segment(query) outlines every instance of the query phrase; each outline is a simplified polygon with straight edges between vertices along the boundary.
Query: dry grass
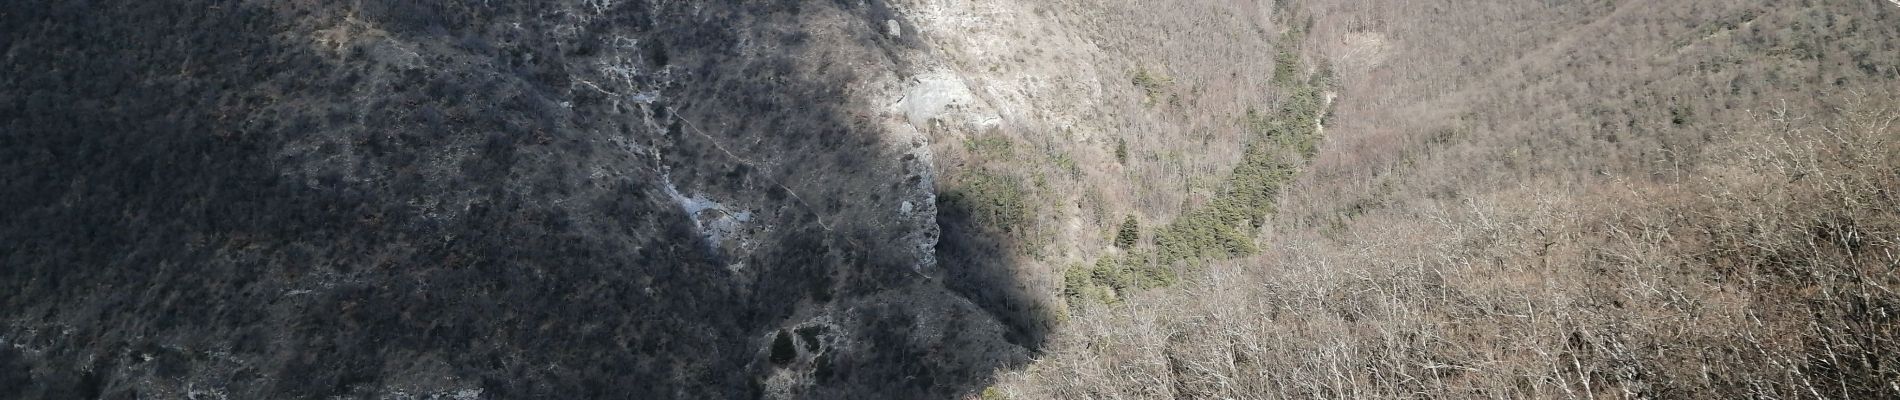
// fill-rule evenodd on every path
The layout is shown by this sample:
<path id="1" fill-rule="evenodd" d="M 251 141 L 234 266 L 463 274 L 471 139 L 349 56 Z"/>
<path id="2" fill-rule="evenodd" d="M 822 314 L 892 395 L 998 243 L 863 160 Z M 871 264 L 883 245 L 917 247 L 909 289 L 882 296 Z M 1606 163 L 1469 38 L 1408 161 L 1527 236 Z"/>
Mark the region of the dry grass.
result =
<path id="1" fill-rule="evenodd" d="M 1282 226 L 1268 255 L 1209 269 L 1199 281 L 1112 307 L 1087 309 L 1060 332 L 1044 359 L 1028 370 L 1009 374 L 990 394 L 1013 398 L 1535 397 L 1540 398 L 1647 397 L 1900 397 L 1900 274 L 1900 203 L 1893 190 L 1900 187 L 1900 116 L 1886 99 L 1859 98 L 1824 120 L 1768 113 L 1705 151 L 1706 160 L 1669 183 L 1614 175 L 1590 185 L 1537 182 L 1461 199 L 1426 200 L 1353 218 L 1332 235 Z"/>

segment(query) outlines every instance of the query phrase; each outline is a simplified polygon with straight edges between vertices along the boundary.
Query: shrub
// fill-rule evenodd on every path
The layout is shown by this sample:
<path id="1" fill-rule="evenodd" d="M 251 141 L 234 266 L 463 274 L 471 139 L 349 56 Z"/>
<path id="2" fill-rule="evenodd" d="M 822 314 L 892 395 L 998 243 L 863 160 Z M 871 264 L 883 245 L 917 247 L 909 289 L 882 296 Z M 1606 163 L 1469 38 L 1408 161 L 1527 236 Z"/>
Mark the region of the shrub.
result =
<path id="1" fill-rule="evenodd" d="M 1294 89 L 1274 115 L 1265 116 L 1249 111 L 1250 124 L 1262 131 L 1261 139 L 1249 146 L 1241 161 L 1224 181 L 1221 192 L 1205 206 L 1187 211 L 1155 236 L 1161 263 L 1192 259 L 1219 259 L 1252 254 L 1257 251 L 1252 242 L 1253 230 L 1259 227 L 1271 213 L 1277 195 L 1282 187 L 1293 179 L 1299 168 L 1283 155 L 1288 152 L 1298 154 L 1300 162 L 1318 152 L 1319 134 L 1315 127 L 1325 108 L 1318 88 L 1303 86 Z"/>
<path id="2" fill-rule="evenodd" d="M 1145 96 L 1143 102 L 1151 104 L 1156 101 L 1165 90 L 1167 86 L 1173 83 L 1172 78 L 1156 74 L 1151 73 L 1145 69 L 1138 69 L 1131 80 L 1134 85 L 1143 90 Z"/>
<path id="3" fill-rule="evenodd" d="M 1072 312 L 1079 309 L 1088 304 L 1109 304 L 1113 302 L 1115 297 L 1111 287 L 1101 284 L 1096 276 L 1098 268 L 1092 268 L 1081 265 L 1073 265 L 1064 270 L 1064 285 L 1063 292 Z"/>
<path id="4" fill-rule="evenodd" d="M 992 158 L 1009 158 L 1015 155 L 1013 141 L 1005 136 L 991 134 L 969 138 L 964 141 L 964 146 L 966 150 L 979 157 Z"/>
<path id="5" fill-rule="evenodd" d="M 1114 155 L 1118 163 L 1126 164 L 1128 156 L 1128 148 L 1126 140 L 1118 137 L 1114 151 Z"/>
<path id="6" fill-rule="evenodd" d="M 1118 231 L 1115 241 L 1116 246 L 1120 248 L 1127 249 L 1131 248 L 1137 244 L 1140 238 L 1139 229 L 1139 224 L 1135 217 L 1131 215 L 1125 218 Z"/>
<path id="7" fill-rule="evenodd" d="M 995 387 L 986 387 L 980 394 L 980 400 L 1006 400 L 1007 398 L 1004 394 Z"/>
<path id="8" fill-rule="evenodd" d="M 1275 56 L 1275 65 L 1273 71 L 1273 83 L 1281 85 L 1291 85 L 1296 83 L 1302 79 L 1300 70 L 1299 55 L 1290 49 L 1284 49 Z"/>
<path id="9" fill-rule="evenodd" d="M 981 225 L 1007 233 L 1021 232 L 1031 215 L 1027 195 L 1019 178 L 986 171 L 978 170 L 961 177 L 960 184 L 942 193 L 941 199 L 946 206 L 969 213 L 972 219 Z"/>
<path id="10" fill-rule="evenodd" d="M 769 360 L 773 363 L 779 365 L 784 365 L 794 360 L 798 354 L 790 334 L 780 329 L 777 334 L 770 347 Z"/>
<path id="11" fill-rule="evenodd" d="M 1172 286 L 1177 280 L 1175 273 L 1163 265 L 1157 264 L 1143 253 L 1136 253 L 1124 257 L 1102 256 L 1091 266 L 1073 265 L 1064 271 L 1064 293 L 1072 307 L 1091 303 L 1106 304 L 1117 304 L 1130 293 L 1141 290 Z"/>

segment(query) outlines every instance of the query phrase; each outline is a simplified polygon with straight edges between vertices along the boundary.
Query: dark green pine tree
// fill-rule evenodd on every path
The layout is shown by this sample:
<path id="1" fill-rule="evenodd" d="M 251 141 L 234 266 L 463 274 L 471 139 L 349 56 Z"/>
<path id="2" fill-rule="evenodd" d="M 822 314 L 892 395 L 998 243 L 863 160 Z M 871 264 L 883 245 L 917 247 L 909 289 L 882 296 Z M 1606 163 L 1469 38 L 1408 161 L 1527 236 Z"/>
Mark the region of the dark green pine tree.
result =
<path id="1" fill-rule="evenodd" d="M 1133 247 L 1140 240 L 1139 223 L 1131 214 L 1124 221 L 1121 225 L 1115 240 L 1115 246 L 1125 249 Z"/>

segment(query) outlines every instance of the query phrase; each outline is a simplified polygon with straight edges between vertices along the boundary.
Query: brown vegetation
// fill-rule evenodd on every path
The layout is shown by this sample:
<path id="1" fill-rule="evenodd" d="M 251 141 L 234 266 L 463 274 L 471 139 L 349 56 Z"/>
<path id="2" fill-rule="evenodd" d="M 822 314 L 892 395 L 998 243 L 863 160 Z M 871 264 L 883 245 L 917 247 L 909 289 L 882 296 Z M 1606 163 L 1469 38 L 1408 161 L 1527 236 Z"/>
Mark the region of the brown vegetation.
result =
<path id="1" fill-rule="evenodd" d="M 1655 183 L 1626 178 L 1579 193 L 1538 181 L 1510 190 L 1354 219 L 1348 237 L 1292 232 L 1277 238 L 1272 258 L 1220 265 L 1183 289 L 1129 299 L 1122 307 L 1084 310 L 1065 327 L 1043 361 L 1008 378 L 992 392 L 1012 398 L 1187 397 L 1191 398 L 1368 397 L 1884 397 L 1900 395 L 1900 320 L 1900 211 L 1900 134 L 1895 109 L 1856 102 L 1856 108 L 1824 123 L 1774 114 L 1709 152 L 1710 158 L 1731 161 L 1689 170 L 1679 182 Z"/>
<path id="2" fill-rule="evenodd" d="M 1007 376 L 984 395 L 1007 398 L 1760 397 L 1883 398 L 1900 396 L 1900 276 L 1900 127 L 1895 127 L 1897 66 L 1899 28 L 1882 22 L 1900 11 L 1874 2 L 1677 1 L 1673 2 L 1314 1 L 1292 2 L 1315 17 L 1303 55 L 1337 71 L 1340 95 L 1316 158 L 1278 199 L 1272 223 L 1255 238 L 1259 255 L 1216 263 L 1170 288 L 1116 294 L 1109 306 L 1074 308 L 1038 363 Z"/>

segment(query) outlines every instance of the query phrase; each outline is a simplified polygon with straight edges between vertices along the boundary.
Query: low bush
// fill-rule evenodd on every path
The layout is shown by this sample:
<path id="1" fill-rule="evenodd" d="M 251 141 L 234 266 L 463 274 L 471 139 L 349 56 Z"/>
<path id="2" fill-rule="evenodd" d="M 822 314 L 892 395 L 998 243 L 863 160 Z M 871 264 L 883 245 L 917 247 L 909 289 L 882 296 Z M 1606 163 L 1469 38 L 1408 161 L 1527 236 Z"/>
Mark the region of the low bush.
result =
<path id="1" fill-rule="evenodd" d="M 961 176 L 957 183 L 944 191 L 939 197 L 948 209 L 970 213 L 973 220 L 986 227 L 1008 233 L 1017 233 L 1023 231 L 1031 216 L 1031 209 L 1023 183 L 1020 178 L 988 171 L 978 170 Z"/>
<path id="2" fill-rule="evenodd" d="M 1124 249 L 1132 248 L 1140 241 L 1140 233 L 1139 222 L 1132 215 L 1126 217 L 1120 226 L 1117 233 L 1115 241 L 1115 246 Z"/>

